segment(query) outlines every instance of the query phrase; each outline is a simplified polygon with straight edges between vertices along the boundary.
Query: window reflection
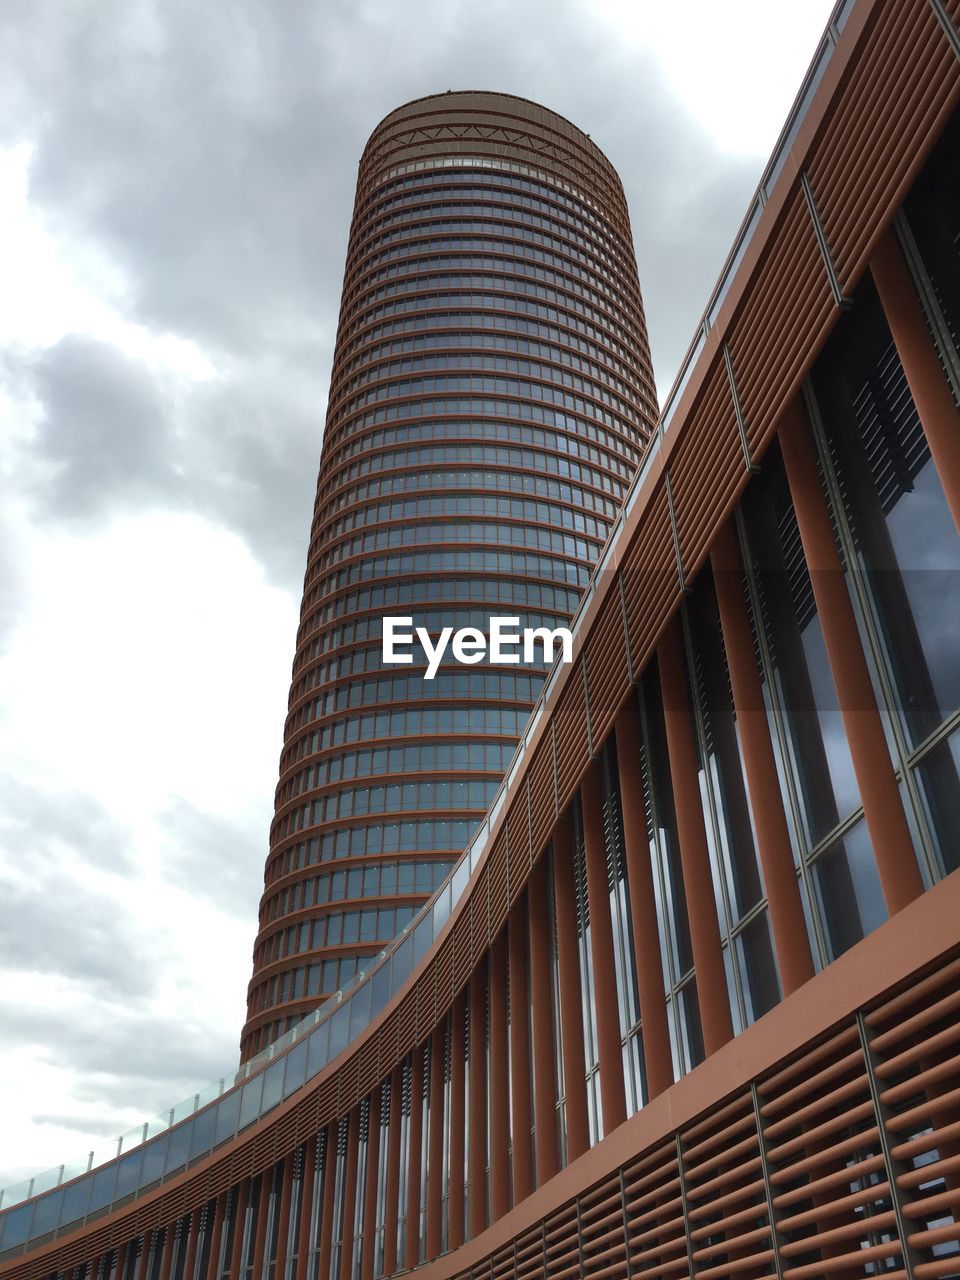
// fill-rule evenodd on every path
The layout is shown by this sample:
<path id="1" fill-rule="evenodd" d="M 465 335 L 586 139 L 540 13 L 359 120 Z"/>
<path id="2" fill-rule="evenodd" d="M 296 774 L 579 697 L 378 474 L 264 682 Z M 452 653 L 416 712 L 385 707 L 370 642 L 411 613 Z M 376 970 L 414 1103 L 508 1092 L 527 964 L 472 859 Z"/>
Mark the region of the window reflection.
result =
<path id="1" fill-rule="evenodd" d="M 663 960 L 674 1074 L 677 1079 L 703 1059 L 703 1048 L 692 968 L 693 962 L 672 790 L 670 779 L 658 666 L 654 657 L 640 681 L 640 701 L 643 738 L 642 761 L 644 794 L 661 952 Z M 683 979 L 687 984 L 682 990 L 678 989 Z"/>
<path id="2" fill-rule="evenodd" d="M 757 587 L 759 620 L 772 662 L 773 695 L 785 725 L 790 765 L 801 802 L 804 830 L 808 846 L 813 847 L 859 805 L 859 793 L 808 571 L 779 450 L 774 442 L 765 456 L 763 472 L 746 491 L 742 507 Z"/>
<path id="3" fill-rule="evenodd" d="M 903 371 L 872 284 L 868 281 L 858 290 L 855 308 L 837 328 L 813 377 L 817 399 L 855 548 L 878 617 L 888 666 L 898 695 L 898 710 L 910 744 L 917 745 L 960 705 L 960 667 L 956 653 L 956 638 L 960 631 L 960 542 Z"/>
<path id="4" fill-rule="evenodd" d="M 828 948 L 828 959 L 833 960 L 888 918 L 865 821 L 861 819 L 855 827 L 830 845 L 814 865 L 815 888 L 825 929 Z"/>
<path id="5" fill-rule="evenodd" d="M 935 843 L 942 872 L 946 874 L 960 867 L 960 845 L 957 840 L 960 829 L 960 732 L 955 732 L 951 737 L 935 746 L 926 756 L 917 770 L 924 808 Z"/>

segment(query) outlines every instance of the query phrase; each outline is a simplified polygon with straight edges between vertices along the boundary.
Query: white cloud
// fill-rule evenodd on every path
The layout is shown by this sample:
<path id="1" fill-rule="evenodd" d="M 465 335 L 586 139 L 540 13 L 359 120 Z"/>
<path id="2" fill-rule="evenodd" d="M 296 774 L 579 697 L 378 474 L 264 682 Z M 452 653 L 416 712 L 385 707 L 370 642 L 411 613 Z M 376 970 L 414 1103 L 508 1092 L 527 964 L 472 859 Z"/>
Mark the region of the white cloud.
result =
<path id="1" fill-rule="evenodd" d="M 659 0 L 590 0 L 594 13 L 632 47 L 650 52 L 682 104 L 722 151 L 733 154 L 769 156 L 833 7 L 820 0 L 775 5 L 766 0 L 690 0 L 683 4 L 666 4 Z"/>
<path id="2" fill-rule="evenodd" d="M 0 150 L 0 280 L 0 344 L 31 348 L 51 346 L 67 334 L 85 334 L 109 343 L 153 368 L 163 369 L 199 380 L 216 376 L 212 360 L 196 343 L 169 332 L 155 332 L 123 315 L 129 303 L 129 287 L 118 267 L 90 243 L 74 239 L 65 243 L 48 229 L 42 216 L 29 200 L 29 173 L 36 146 L 24 141 Z"/>

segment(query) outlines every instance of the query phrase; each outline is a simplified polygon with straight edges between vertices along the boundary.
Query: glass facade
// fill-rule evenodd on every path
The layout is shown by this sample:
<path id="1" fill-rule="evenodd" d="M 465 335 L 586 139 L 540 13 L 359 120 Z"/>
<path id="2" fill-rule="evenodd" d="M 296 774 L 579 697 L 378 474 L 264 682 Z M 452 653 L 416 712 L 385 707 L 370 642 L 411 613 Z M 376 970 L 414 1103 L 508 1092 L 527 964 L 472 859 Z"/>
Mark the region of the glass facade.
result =
<path id="1" fill-rule="evenodd" d="M 579 134 L 573 166 L 532 162 L 526 140 L 491 154 L 458 141 L 452 168 L 450 137 L 442 132 L 434 148 L 414 146 L 418 171 L 405 173 L 403 140 L 386 160 L 372 143 L 360 165 L 286 731 L 242 1051 L 246 1060 L 365 969 L 433 891 L 491 801 L 542 684 L 542 672 L 444 666 L 432 682 L 415 668 L 383 667 L 379 642 L 383 614 L 404 614 L 434 633 L 443 625 L 487 627 L 490 615 L 518 616 L 521 626 L 564 625 L 576 608 L 655 421 L 654 391 L 634 257 L 619 180 L 590 142 Z M 551 131 L 550 112 L 532 126 L 519 100 L 466 94 L 444 109 L 516 114 L 520 130 Z M 335 869 L 318 878 L 315 864 L 350 857 L 349 885 Z M 410 860 L 380 864 L 383 855 L 400 849 L 417 856 L 422 872 Z M 332 912 L 324 905 L 344 896 L 364 906 Z"/>

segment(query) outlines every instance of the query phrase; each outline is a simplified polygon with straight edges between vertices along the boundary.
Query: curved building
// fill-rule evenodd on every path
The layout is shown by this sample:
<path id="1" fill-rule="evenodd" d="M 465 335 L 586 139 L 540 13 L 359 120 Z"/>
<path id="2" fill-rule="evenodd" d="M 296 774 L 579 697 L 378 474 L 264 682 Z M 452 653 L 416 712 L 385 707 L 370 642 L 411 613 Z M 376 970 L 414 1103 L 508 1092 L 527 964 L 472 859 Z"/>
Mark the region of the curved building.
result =
<path id="1" fill-rule="evenodd" d="M 1 1280 L 371 1280 L 413 1273 L 426 1280 L 960 1280 L 960 341 L 960 0 L 840 0 L 576 615 L 573 662 L 550 673 L 483 823 L 440 890 L 340 1002 L 329 1001 L 238 1072 L 74 1165 L 51 1170 L 0 1194 Z"/>
<path id="2" fill-rule="evenodd" d="M 654 388 L 624 193 L 612 165 L 582 132 L 550 110 L 509 95 L 460 91 L 421 99 L 392 112 L 372 134 L 360 163 L 293 676 L 242 1049 L 245 1061 L 333 993 L 349 986 L 440 885 L 491 801 L 543 682 L 542 667 L 447 666 L 426 682 L 422 666 L 382 666 L 381 617 L 408 616 L 435 635 L 443 626 L 487 628 L 489 615 L 517 617 L 521 626 L 564 626 L 575 610 L 655 420 Z"/>

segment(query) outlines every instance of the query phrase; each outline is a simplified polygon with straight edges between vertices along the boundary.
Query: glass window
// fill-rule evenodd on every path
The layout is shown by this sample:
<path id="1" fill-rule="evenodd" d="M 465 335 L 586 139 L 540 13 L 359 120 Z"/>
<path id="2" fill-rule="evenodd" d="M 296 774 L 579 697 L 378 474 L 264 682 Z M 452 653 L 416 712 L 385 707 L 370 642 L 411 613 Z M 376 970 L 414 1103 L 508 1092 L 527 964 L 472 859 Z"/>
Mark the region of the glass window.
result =
<path id="1" fill-rule="evenodd" d="M 945 130 L 935 150 L 905 202 L 906 215 L 955 350 L 960 348 L 960 117 L 955 116 Z"/>
<path id="2" fill-rule="evenodd" d="M 662 701 L 657 663 L 653 658 L 641 680 L 641 701 L 645 734 L 644 779 L 651 856 L 654 866 L 654 880 L 662 947 L 677 980 L 692 967 L 693 961 L 668 760 Z"/>
<path id="3" fill-rule="evenodd" d="M 855 306 L 837 328 L 815 370 L 814 385 L 855 548 L 880 625 L 887 663 L 896 688 L 901 719 L 911 745 L 920 743 L 960 706 L 960 664 L 957 660 L 956 639 L 960 631 L 960 538 L 945 498 L 903 370 L 872 284 L 866 280 L 857 292 Z"/>
<path id="4" fill-rule="evenodd" d="M 704 758 L 700 759 L 701 787 L 709 785 L 719 828 L 720 849 L 710 848 L 715 860 L 720 862 L 734 922 L 739 919 L 762 899 L 764 890 L 758 860 L 739 737 L 720 626 L 719 611 L 711 572 L 706 568 L 700 572 L 688 604 L 694 681 L 702 725 Z M 714 837 L 709 813 L 705 814 L 708 836 Z"/>
<path id="5" fill-rule="evenodd" d="M 861 819 L 854 827 L 831 844 L 813 865 L 815 889 L 825 930 L 830 961 L 834 959 L 888 918 L 865 821 Z"/>
<path id="6" fill-rule="evenodd" d="M 752 1023 L 779 1002 L 781 997 L 777 966 L 774 954 L 768 916 L 766 910 L 745 925 L 735 938 L 735 948 L 747 1022 Z"/>
<path id="7" fill-rule="evenodd" d="M 779 448 L 774 442 L 765 454 L 763 472 L 748 488 L 742 503 L 761 614 L 759 621 L 770 655 L 774 688 L 765 690 L 778 704 L 788 737 L 790 764 L 801 802 L 805 834 L 809 847 L 813 847 L 859 805 L 859 794 L 840 709 L 826 653 L 826 649 Z"/>
<path id="8" fill-rule="evenodd" d="M 920 785 L 922 801 L 934 841 L 942 873 L 947 874 L 960 866 L 960 841 L 957 836 L 960 831 L 960 731 L 955 731 L 949 739 L 940 742 L 926 754 L 916 771 Z"/>

